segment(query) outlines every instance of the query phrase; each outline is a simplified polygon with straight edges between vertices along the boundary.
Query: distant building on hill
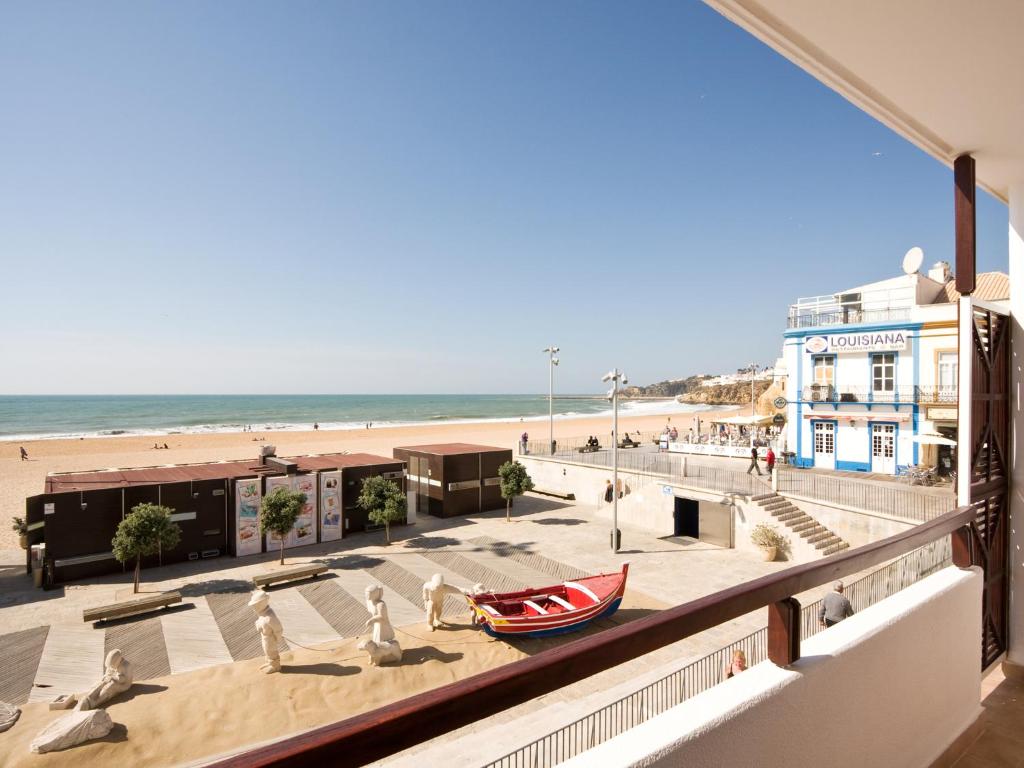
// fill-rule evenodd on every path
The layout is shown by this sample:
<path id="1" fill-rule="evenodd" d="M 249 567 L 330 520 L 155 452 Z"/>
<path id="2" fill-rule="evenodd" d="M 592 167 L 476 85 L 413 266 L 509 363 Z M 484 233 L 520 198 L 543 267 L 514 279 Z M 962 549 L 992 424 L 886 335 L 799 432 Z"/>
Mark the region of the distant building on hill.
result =
<path id="1" fill-rule="evenodd" d="M 958 375 L 957 294 L 948 263 L 938 262 L 925 275 L 917 272 L 820 296 L 798 299 L 789 309 L 782 354 L 787 375 L 787 416 L 786 449 L 798 466 L 895 474 L 900 467 L 929 461 L 943 474 L 953 469 L 951 447 L 933 445 L 925 435 L 940 435 L 956 440 Z M 1009 295 L 1009 278 L 1002 272 L 979 273 L 975 298 L 991 302 L 1007 302 Z"/>

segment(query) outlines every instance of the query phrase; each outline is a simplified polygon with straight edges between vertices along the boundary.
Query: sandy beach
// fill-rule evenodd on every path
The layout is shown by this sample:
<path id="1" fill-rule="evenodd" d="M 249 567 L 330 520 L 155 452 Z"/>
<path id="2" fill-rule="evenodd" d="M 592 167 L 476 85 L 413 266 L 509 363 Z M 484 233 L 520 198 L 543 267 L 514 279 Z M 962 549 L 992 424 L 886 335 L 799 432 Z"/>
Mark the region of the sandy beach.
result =
<path id="1" fill-rule="evenodd" d="M 515 446 L 524 429 L 534 439 L 545 439 L 548 431 L 547 422 L 514 422 L 444 423 L 397 427 L 375 427 L 371 429 L 168 435 L 44 440 L 21 442 L 0 442 L 0 517 L 5 522 L 0 528 L 0 550 L 17 549 L 17 536 L 6 522 L 13 516 L 24 516 L 24 498 L 43 492 L 46 475 L 53 472 L 139 467 L 253 458 L 259 445 L 274 444 L 278 456 L 287 456 L 341 452 L 366 452 L 389 457 L 395 446 L 448 442 L 464 442 L 507 447 Z M 690 427 L 694 412 L 681 410 L 673 414 L 620 417 L 619 432 L 660 431 L 670 419 L 682 432 Z M 555 420 L 555 440 L 596 434 L 603 438 L 611 432 L 610 418 L 604 417 Z M 702 422 L 724 411 L 700 411 Z M 19 445 L 24 446 L 30 457 L 28 461 L 19 460 Z M 153 444 L 157 441 L 168 444 L 168 450 L 153 450 Z M 746 410 L 728 409 L 729 416 L 749 412 L 749 406 Z"/>

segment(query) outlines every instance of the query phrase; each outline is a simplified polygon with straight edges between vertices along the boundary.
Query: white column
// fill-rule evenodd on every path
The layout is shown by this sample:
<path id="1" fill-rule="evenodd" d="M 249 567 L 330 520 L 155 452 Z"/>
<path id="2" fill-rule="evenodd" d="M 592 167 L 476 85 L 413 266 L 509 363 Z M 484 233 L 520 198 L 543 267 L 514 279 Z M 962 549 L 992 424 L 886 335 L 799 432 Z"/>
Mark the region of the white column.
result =
<path id="1" fill-rule="evenodd" d="M 1024 384 L 1024 181 L 1011 186 L 1009 197 L 1009 255 L 1010 299 L 1012 322 L 1011 375 L 1011 471 L 1009 546 L 1010 588 L 1008 661 L 1024 668 L 1024 404 L 1022 400 Z"/>

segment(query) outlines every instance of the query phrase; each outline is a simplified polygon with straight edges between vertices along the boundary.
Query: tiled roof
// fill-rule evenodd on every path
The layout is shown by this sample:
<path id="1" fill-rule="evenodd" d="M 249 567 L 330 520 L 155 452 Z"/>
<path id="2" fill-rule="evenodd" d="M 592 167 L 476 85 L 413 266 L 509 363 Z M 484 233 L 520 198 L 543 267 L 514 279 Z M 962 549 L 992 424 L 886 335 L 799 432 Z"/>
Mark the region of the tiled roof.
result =
<path id="1" fill-rule="evenodd" d="M 1009 278 L 1006 273 L 994 271 L 979 273 L 976 277 L 976 287 L 973 296 L 984 301 L 1008 300 L 1010 295 Z M 939 295 L 933 303 L 952 303 L 958 301 L 961 295 L 956 289 L 955 281 L 951 280 L 945 284 Z"/>

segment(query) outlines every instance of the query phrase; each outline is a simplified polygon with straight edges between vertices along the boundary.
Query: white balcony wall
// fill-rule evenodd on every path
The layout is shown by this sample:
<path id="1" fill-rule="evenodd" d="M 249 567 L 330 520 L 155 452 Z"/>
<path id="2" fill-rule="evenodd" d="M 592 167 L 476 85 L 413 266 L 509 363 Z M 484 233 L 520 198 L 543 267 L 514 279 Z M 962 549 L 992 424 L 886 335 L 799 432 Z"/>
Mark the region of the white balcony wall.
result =
<path id="1" fill-rule="evenodd" d="M 731 766 L 805 766 L 917 768 L 930 765 L 980 714 L 981 570 L 947 568 L 804 642 L 800 661 L 785 669 L 766 662 L 563 764 L 575 768 L 613 766 Z"/>

